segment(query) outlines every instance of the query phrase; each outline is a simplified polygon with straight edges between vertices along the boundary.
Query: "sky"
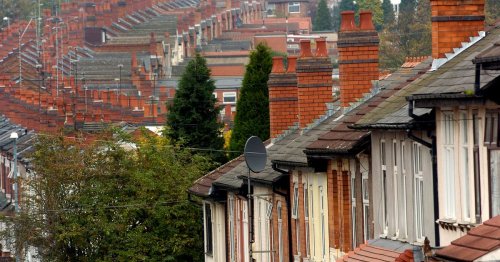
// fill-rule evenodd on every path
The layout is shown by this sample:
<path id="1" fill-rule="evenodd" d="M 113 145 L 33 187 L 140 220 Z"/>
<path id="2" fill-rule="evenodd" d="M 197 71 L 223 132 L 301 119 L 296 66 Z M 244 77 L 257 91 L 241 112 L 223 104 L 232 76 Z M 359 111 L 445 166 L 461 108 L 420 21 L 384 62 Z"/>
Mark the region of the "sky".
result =
<path id="1" fill-rule="evenodd" d="M 401 0 L 391 0 L 392 4 L 400 4 Z"/>

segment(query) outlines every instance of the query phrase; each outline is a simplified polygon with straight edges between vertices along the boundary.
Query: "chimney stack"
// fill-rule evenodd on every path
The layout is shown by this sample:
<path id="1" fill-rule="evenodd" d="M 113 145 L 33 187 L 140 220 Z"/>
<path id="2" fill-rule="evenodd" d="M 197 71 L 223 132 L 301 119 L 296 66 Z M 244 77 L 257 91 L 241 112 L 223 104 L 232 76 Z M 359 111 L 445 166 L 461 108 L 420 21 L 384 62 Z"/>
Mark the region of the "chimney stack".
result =
<path id="1" fill-rule="evenodd" d="M 432 54 L 433 58 L 444 58 L 446 53 L 453 52 L 453 48 L 460 48 L 462 42 L 469 42 L 469 37 L 478 36 L 478 31 L 484 31 L 484 23 L 485 17 L 484 8 L 485 0 L 430 0 L 431 5 L 432 37 Z"/>
<path id="2" fill-rule="evenodd" d="M 370 92 L 373 80 L 378 80 L 379 76 L 378 59 L 379 61 L 379 38 L 372 22 L 372 15 L 371 11 L 360 11 L 360 27 L 356 26 L 354 19 L 354 11 L 345 11 L 341 13 L 341 28 L 339 34 L 337 43 L 339 54 L 340 95 L 341 106 L 345 107 L 363 97 L 364 94 Z"/>
<path id="3" fill-rule="evenodd" d="M 314 120 L 327 112 L 327 103 L 333 102 L 332 95 L 332 73 L 333 67 L 326 50 L 326 41 L 324 38 L 316 39 L 317 46 L 316 55 L 312 55 L 310 40 L 300 40 L 301 55 L 297 60 L 296 68 L 298 97 L 298 108 L 299 124 L 301 128 L 311 124 Z"/>
<path id="4" fill-rule="evenodd" d="M 298 115 L 297 78 L 295 68 L 297 57 L 288 57 L 288 68 L 285 72 L 283 61 L 283 57 L 273 57 L 273 65 L 271 73 L 268 80 L 269 98 L 270 122 L 270 134 L 272 138 L 274 138 L 298 122 L 297 113 Z"/>

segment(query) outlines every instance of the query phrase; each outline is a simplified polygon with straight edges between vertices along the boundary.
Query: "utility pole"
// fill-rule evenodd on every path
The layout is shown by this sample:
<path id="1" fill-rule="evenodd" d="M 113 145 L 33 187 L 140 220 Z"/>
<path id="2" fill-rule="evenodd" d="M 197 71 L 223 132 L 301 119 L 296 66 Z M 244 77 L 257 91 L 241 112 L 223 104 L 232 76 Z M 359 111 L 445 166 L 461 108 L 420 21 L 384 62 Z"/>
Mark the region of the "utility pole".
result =
<path id="1" fill-rule="evenodd" d="M 118 64 L 119 72 L 119 92 L 118 97 L 119 101 L 120 115 L 120 121 L 123 121 L 123 110 L 121 104 L 121 98 L 122 92 L 121 88 L 122 74 L 121 76 L 122 72 L 123 64 Z"/>
<path id="2" fill-rule="evenodd" d="M 18 194 L 17 167 L 17 141 L 19 136 L 18 136 L 17 132 L 13 132 L 10 134 L 10 138 L 14 140 L 13 151 L 14 162 L 13 165 L 13 171 L 14 185 L 13 183 L 14 189 L 14 195 L 15 193 L 14 204 L 16 216 L 19 212 Z M 16 261 L 17 262 L 21 261 L 20 260 L 18 249 L 17 247 L 16 249 L 15 255 Z M 16 237 L 16 244 L 17 242 L 17 235 Z"/>
<path id="3" fill-rule="evenodd" d="M 18 51 L 19 69 L 19 86 L 21 89 L 22 85 L 22 60 L 21 41 L 23 37 L 30 25 L 33 20 L 33 18 L 31 18 L 28 23 L 23 32 L 19 31 L 19 38 L 18 45 L 19 50 Z"/>

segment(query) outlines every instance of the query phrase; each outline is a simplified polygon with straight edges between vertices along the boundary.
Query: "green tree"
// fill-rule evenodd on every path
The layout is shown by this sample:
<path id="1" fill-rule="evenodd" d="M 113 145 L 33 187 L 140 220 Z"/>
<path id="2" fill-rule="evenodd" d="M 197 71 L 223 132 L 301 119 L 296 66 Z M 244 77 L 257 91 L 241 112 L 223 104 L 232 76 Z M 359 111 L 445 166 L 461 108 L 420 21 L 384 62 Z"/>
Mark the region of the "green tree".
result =
<path id="1" fill-rule="evenodd" d="M 340 12 L 340 7 L 336 5 L 335 5 L 332 10 L 332 27 L 335 32 L 338 32 L 340 28 L 340 23 L 341 19 Z"/>
<path id="2" fill-rule="evenodd" d="M 33 175 L 24 181 L 21 212 L 9 220 L 17 240 L 15 246 L 18 251 L 27 246 L 36 247 L 43 261 L 202 261 L 203 248 L 201 214 L 199 207 L 189 202 L 185 191 L 192 183 L 207 170 L 209 161 L 203 157 L 181 149 L 170 146 L 166 138 L 146 136 L 143 140 L 137 142 L 137 150 L 124 150 L 120 142 L 112 138 L 90 144 L 85 141 L 70 141 L 61 137 L 40 137 L 32 157 Z"/>
<path id="3" fill-rule="evenodd" d="M 494 24 L 500 17 L 500 1 L 496 0 L 486 0 L 485 7 L 486 19 L 486 23 L 489 25 L 494 25 Z"/>
<path id="4" fill-rule="evenodd" d="M 383 16 L 384 28 L 390 28 L 395 22 L 395 15 L 393 6 L 390 0 L 383 0 L 382 4 Z"/>
<path id="5" fill-rule="evenodd" d="M 332 17 L 329 9 L 327 5 L 326 0 L 321 0 L 318 4 L 317 10 L 313 25 L 313 30 L 316 31 L 328 31 L 333 29 L 332 24 Z"/>
<path id="6" fill-rule="evenodd" d="M 268 139 L 270 134 L 269 113 L 269 105 L 268 88 L 267 84 L 272 67 L 271 49 L 265 43 L 260 43 L 250 54 L 250 61 L 246 67 L 246 71 L 243 80 L 238 101 L 237 102 L 235 122 L 230 143 L 231 156 L 234 157 L 243 151 L 246 140 L 253 135 L 257 136 L 263 140 Z"/>
<path id="7" fill-rule="evenodd" d="M 372 18 L 374 25 L 377 30 L 381 30 L 383 27 L 384 20 L 382 6 L 380 0 L 359 0 L 357 1 L 358 5 L 358 9 L 361 10 L 368 10 L 372 11 Z"/>
<path id="8" fill-rule="evenodd" d="M 217 161 L 221 162 L 225 161 L 224 152 L 215 150 L 223 150 L 224 140 L 222 136 L 222 124 L 217 120 L 220 110 L 216 105 L 216 99 L 213 95 L 215 88 L 214 80 L 210 78 L 210 71 L 205 60 L 200 54 L 196 54 L 195 58 L 189 62 L 182 75 L 172 104 L 169 108 L 167 115 L 167 123 L 168 127 L 165 134 L 175 142 L 180 142 L 189 147 L 209 149 L 216 149 L 207 151 L 207 154 Z"/>

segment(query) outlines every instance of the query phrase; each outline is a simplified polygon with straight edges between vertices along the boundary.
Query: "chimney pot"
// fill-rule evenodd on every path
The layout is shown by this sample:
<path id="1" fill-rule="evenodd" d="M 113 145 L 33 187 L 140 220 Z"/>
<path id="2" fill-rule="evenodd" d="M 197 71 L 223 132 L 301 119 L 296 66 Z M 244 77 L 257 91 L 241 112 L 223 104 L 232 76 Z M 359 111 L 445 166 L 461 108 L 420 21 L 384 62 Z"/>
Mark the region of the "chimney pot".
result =
<path id="1" fill-rule="evenodd" d="M 295 73 L 296 71 L 296 67 L 297 57 L 295 56 L 291 56 L 289 57 L 288 58 L 288 64 L 287 73 Z"/>
<path id="2" fill-rule="evenodd" d="M 283 57 L 279 56 L 275 56 L 277 57 L 273 57 L 273 64 L 271 73 L 284 73 L 285 71 L 283 61 Z"/>
<path id="3" fill-rule="evenodd" d="M 364 10 L 360 12 L 360 29 L 363 30 L 375 30 L 375 28 L 372 21 L 372 12 L 367 10 Z"/>
<path id="4" fill-rule="evenodd" d="M 317 38 L 316 43 L 317 47 L 316 54 L 317 57 L 327 57 L 328 55 L 328 51 L 326 47 L 326 38 L 322 37 L 318 39 Z"/>
<path id="5" fill-rule="evenodd" d="M 354 11 L 343 11 L 341 14 L 341 24 L 340 31 L 351 31 L 356 30 L 356 27 L 354 19 Z"/>
<path id="6" fill-rule="evenodd" d="M 300 40 L 300 57 L 312 57 L 311 49 L 311 45 L 310 40 Z"/>

